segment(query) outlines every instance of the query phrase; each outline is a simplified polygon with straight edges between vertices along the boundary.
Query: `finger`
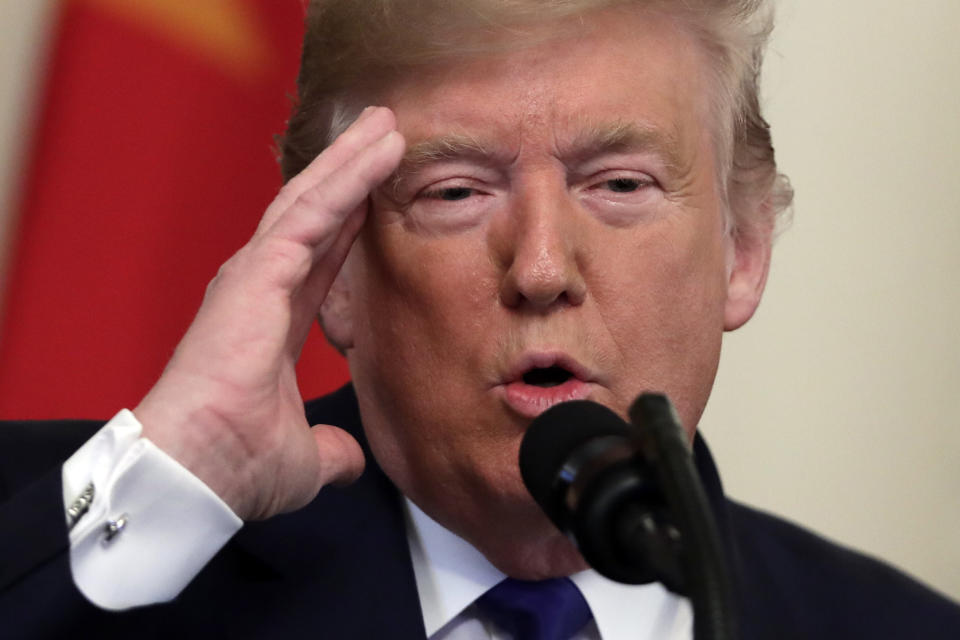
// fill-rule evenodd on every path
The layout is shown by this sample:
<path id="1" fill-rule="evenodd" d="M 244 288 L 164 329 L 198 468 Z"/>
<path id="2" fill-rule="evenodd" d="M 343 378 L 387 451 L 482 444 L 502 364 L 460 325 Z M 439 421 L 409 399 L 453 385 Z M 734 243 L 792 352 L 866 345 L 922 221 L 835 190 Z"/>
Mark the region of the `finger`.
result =
<path id="1" fill-rule="evenodd" d="M 399 132 L 392 130 L 362 150 L 320 182 L 301 194 L 266 233 L 270 236 L 299 243 L 314 248 L 318 255 L 323 255 L 338 237 L 341 226 L 347 217 L 366 200 L 370 193 L 396 169 L 404 151 L 405 143 Z"/>
<path id="2" fill-rule="evenodd" d="M 320 309 L 356 238 L 366 218 L 367 206 L 361 206 L 345 220 L 339 236 L 327 254 L 315 264 L 299 290 L 294 294 L 290 336 L 288 344 L 288 352 L 296 359 L 299 355 L 308 336 L 311 326 L 318 316 Z"/>
<path id="3" fill-rule="evenodd" d="M 392 111 L 384 107 L 367 107 L 353 123 L 326 149 L 301 172 L 287 183 L 268 207 L 258 227 L 257 234 L 269 228 L 303 192 L 311 188 L 323 180 L 338 168 L 347 163 L 355 155 L 396 127 L 396 121 Z"/>
<path id="4" fill-rule="evenodd" d="M 322 487 L 331 484 L 342 486 L 352 483 L 362 474 L 365 466 L 365 459 L 361 448 L 356 439 L 344 430 L 334 426 L 324 425 L 317 425 L 310 428 L 320 455 L 320 482 Z"/>
<path id="5" fill-rule="evenodd" d="M 342 255 L 335 261 L 327 260 L 327 254 L 340 235 L 344 222 L 365 200 L 370 192 L 394 170 L 403 154 L 404 144 L 402 136 L 397 131 L 392 131 L 365 149 L 321 183 L 302 194 L 275 224 L 260 236 L 255 238 L 224 266 L 236 263 L 229 279 L 253 297 L 265 302 L 272 295 L 292 296 L 301 289 L 307 277 L 317 266 L 328 271 L 328 282 L 332 281 L 342 263 Z M 217 289 L 223 289 L 228 279 L 226 270 L 222 268 Z"/>

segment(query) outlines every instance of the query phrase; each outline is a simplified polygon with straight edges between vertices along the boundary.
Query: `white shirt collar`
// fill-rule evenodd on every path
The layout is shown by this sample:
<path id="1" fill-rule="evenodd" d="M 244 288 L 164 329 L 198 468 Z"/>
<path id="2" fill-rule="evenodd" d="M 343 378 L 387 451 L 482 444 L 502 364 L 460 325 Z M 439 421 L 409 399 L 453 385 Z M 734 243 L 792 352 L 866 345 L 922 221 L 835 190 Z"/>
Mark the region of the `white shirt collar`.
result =
<path id="1" fill-rule="evenodd" d="M 481 595 L 505 577 L 473 546 L 429 517 L 409 499 L 405 499 L 407 510 L 407 530 L 417 587 L 428 638 L 460 614 Z M 689 640 L 692 636 L 692 610 L 688 600 L 671 593 L 659 584 L 639 585 L 626 585 L 611 581 L 591 569 L 570 576 L 590 606 L 602 640 L 650 639 Z"/>

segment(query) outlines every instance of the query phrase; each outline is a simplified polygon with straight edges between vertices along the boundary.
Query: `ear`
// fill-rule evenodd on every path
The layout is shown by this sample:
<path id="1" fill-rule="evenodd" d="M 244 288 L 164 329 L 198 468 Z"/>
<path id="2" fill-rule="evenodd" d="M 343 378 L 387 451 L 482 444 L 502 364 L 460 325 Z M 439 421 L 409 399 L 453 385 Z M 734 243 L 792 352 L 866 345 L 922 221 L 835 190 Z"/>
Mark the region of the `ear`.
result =
<path id="1" fill-rule="evenodd" d="M 326 297 L 320 308 L 319 321 L 328 340 L 342 355 L 349 349 L 353 347 L 354 338 L 353 327 L 353 310 L 352 306 L 350 278 L 345 264 L 334 280 Z"/>
<path id="2" fill-rule="evenodd" d="M 740 327 L 751 318 L 758 306 L 763 293 L 769 270 L 772 244 L 772 229 L 761 229 L 735 234 L 729 239 L 727 297 L 724 314 L 724 331 L 731 331 Z"/>

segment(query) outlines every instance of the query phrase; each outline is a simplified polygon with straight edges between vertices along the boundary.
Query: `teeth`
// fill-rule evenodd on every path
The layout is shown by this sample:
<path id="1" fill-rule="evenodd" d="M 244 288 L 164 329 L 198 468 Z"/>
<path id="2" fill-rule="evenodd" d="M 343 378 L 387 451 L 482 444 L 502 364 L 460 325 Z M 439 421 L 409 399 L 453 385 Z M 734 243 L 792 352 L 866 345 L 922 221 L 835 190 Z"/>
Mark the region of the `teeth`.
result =
<path id="1" fill-rule="evenodd" d="M 571 373 L 561 367 L 553 366 L 552 367 L 532 369 L 522 376 L 523 380 L 526 384 L 547 388 L 557 386 L 564 383 L 572 377 Z"/>

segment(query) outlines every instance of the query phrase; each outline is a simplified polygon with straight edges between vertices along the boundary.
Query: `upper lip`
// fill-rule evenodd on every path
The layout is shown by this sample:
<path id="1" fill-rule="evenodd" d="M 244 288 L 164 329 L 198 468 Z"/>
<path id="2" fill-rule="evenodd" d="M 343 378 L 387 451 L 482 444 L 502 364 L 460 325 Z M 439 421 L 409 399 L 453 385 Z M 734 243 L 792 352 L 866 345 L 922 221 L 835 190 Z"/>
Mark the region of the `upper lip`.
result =
<path id="1" fill-rule="evenodd" d="M 538 368 L 559 367 L 565 369 L 575 378 L 584 382 L 593 382 L 596 376 L 590 369 L 568 354 L 558 350 L 543 350 L 541 351 L 529 351 L 525 352 L 511 364 L 504 379 L 504 384 L 520 381 L 527 372 Z"/>

